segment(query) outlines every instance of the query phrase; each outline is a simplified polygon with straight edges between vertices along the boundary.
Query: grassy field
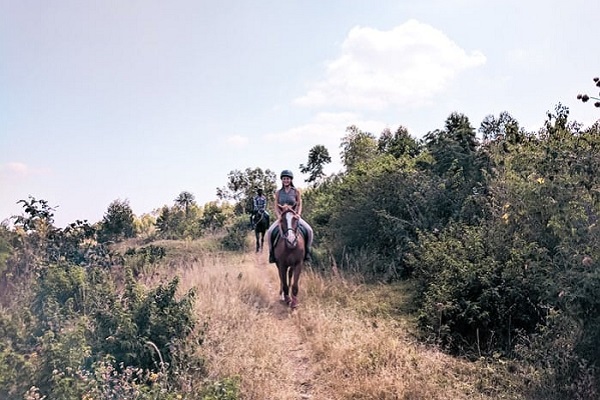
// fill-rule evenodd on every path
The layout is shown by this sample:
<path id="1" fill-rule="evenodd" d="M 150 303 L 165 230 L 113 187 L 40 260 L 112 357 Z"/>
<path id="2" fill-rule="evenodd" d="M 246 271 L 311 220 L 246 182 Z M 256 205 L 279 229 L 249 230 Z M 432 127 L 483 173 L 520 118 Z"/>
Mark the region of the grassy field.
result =
<path id="1" fill-rule="evenodd" d="M 182 292 L 195 287 L 198 293 L 196 307 L 198 319 L 205 327 L 205 342 L 197 351 L 205 359 L 210 381 L 231 378 L 238 380 L 242 399 L 270 400 L 321 399 L 524 399 L 524 381 L 511 363 L 485 360 L 473 362 L 448 356 L 433 348 L 418 343 L 413 334 L 414 317 L 411 313 L 411 287 L 407 284 L 385 285 L 368 285 L 337 274 L 317 274 L 308 266 L 302 275 L 299 295 L 300 307 L 292 312 L 278 298 L 279 285 L 275 265 L 267 263 L 267 253 L 222 253 L 209 241 L 156 243 L 168 248 L 167 266 L 170 276 L 180 275 Z"/>

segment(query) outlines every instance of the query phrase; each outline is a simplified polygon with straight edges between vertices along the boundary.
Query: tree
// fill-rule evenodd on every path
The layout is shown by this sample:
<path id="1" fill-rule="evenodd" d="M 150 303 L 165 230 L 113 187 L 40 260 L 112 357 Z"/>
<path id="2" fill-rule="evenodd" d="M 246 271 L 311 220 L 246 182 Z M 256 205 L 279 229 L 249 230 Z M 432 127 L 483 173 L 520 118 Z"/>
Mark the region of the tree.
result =
<path id="1" fill-rule="evenodd" d="M 400 126 L 393 135 L 390 129 L 386 128 L 381 134 L 377 144 L 379 153 L 389 154 L 397 158 L 404 156 L 414 157 L 420 153 L 419 145 L 415 139 L 411 137 L 407 129 L 403 126 Z"/>
<path id="2" fill-rule="evenodd" d="M 235 170 L 231 171 L 228 175 L 228 183 L 226 187 L 222 188 L 217 188 L 217 197 L 222 200 L 233 200 L 236 202 L 235 207 L 238 214 L 251 211 L 251 200 L 256 193 L 257 188 L 262 188 L 264 192 L 267 196 L 275 191 L 276 185 L 276 174 L 272 171 L 268 169 L 264 170 L 258 167 L 253 169 L 247 167 L 245 171 Z"/>
<path id="3" fill-rule="evenodd" d="M 578 99 L 585 103 L 585 102 L 589 101 L 589 99 L 597 100 L 594 104 L 595 107 L 599 107 L 600 109 L 600 98 L 596 97 L 593 97 L 586 94 L 579 94 L 578 93 L 577 98 Z M 595 83 L 595 87 L 600 87 L 600 78 L 596 77 L 592 79 Z M 600 92 L 599 95 L 600 97 Z"/>
<path id="4" fill-rule="evenodd" d="M 520 130 L 518 122 L 515 118 L 511 116 L 508 112 L 504 111 L 499 114 L 498 119 L 492 115 L 489 115 L 485 117 L 480 126 L 479 131 L 482 135 L 484 141 L 506 140 L 509 143 L 513 144 L 520 143 L 524 139 L 525 133 Z"/>
<path id="5" fill-rule="evenodd" d="M 331 162 L 331 158 L 328 151 L 326 147 L 322 145 L 316 145 L 309 151 L 307 165 L 299 164 L 300 172 L 305 174 L 309 174 L 309 177 L 304 181 L 308 183 L 317 182 L 325 175 L 323 171 L 323 166 Z"/>
<path id="6" fill-rule="evenodd" d="M 180 207 L 184 209 L 186 217 L 190 216 L 189 215 L 189 207 L 195 204 L 195 198 L 193 194 L 189 192 L 185 191 L 182 191 L 174 201 Z"/>
<path id="7" fill-rule="evenodd" d="M 205 203 L 203 216 L 201 220 L 201 224 L 203 228 L 214 232 L 221 228 L 223 228 L 227 219 L 227 207 L 220 206 L 215 202 L 210 202 L 206 204 Z"/>
<path id="8" fill-rule="evenodd" d="M 126 238 L 134 237 L 135 233 L 134 222 L 134 214 L 129 204 L 128 200 L 123 200 L 117 199 L 110 204 L 102 220 L 99 235 L 101 241 L 117 241 Z"/>
<path id="9" fill-rule="evenodd" d="M 49 206 L 47 201 L 42 199 L 38 201 L 34 196 L 29 196 L 29 201 L 23 199 L 18 201 L 17 204 L 22 203 L 25 212 L 27 216 L 23 215 L 14 217 L 15 219 L 15 225 L 20 226 L 26 231 L 37 230 L 42 225 L 53 226 L 53 221 L 55 208 Z"/>
<path id="10" fill-rule="evenodd" d="M 347 134 L 342 139 L 340 147 L 342 148 L 341 155 L 342 162 L 345 167 L 349 171 L 356 167 L 359 163 L 368 161 L 376 155 L 377 151 L 377 142 L 375 137 L 372 133 L 360 131 L 356 126 L 353 125 L 346 128 Z"/>

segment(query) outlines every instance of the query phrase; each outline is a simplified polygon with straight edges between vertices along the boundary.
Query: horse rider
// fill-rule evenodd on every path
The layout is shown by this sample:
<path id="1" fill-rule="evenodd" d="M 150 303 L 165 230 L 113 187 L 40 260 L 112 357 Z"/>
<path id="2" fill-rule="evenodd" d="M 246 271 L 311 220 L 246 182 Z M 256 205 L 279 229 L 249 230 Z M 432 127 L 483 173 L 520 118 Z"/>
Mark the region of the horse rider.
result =
<path id="1" fill-rule="evenodd" d="M 313 239 L 313 231 L 309 224 L 301 218 L 302 210 L 302 201 L 300 189 L 295 188 L 293 182 L 293 173 L 289 170 L 283 170 L 280 175 L 282 186 L 275 194 L 275 211 L 277 219 L 269 228 L 266 234 L 267 240 L 269 247 L 269 263 L 275 263 L 274 250 L 271 241 L 271 235 L 273 230 L 277 225 L 282 212 L 282 207 L 285 205 L 291 205 L 299 218 L 299 224 L 306 230 L 307 234 L 305 249 L 305 261 L 309 261 L 311 257 L 310 247 Z"/>
<path id="2" fill-rule="evenodd" d="M 266 220 L 268 225 L 269 219 L 269 215 L 266 209 L 267 203 L 267 199 L 263 192 L 263 188 L 257 188 L 257 195 L 253 199 L 253 208 L 252 213 L 250 219 L 252 227 L 254 228 L 257 221 L 255 223 L 255 216 L 261 213 Z"/>

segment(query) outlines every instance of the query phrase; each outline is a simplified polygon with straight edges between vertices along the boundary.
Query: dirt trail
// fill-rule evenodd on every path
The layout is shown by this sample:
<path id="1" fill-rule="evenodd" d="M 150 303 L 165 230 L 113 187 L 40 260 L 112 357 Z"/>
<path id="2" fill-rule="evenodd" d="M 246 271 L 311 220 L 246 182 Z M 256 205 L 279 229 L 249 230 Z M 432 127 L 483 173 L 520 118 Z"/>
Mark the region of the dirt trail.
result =
<path id="1" fill-rule="evenodd" d="M 264 284 L 268 293 L 270 302 L 268 308 L 273 318 L 277 333 L 277 337 L 283 347 L 289 350 L 281 354 L 281 367 L 292 372 L 292 380 L 291 384 L 298 399 L 314 399 L 313 389 L 314 379 L 312 370 L 309 345 L 302 337 L 298 329 L 293 328 L 299 324 L 299 319 L 302 312 L 301 306 L 293 311 L 279 300 L 277 295 L 280 287 L 276 266 L 268 263 L 268 252 L 256 253 L 253 262 L 248 266 L 254 270 L 250 273 L 256 274 Z"/>

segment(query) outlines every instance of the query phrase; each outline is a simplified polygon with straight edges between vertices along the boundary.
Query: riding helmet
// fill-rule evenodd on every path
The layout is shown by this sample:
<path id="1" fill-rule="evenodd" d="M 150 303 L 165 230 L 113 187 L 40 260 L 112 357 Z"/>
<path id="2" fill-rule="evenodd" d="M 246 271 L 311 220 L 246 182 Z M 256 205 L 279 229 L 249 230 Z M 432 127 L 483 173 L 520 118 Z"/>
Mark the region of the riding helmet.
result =
<path id="1" fill-rule="evenodd" d="M 280 179 L 287 176 L 288 177 L 292 179 L 293 179 L 293 173 L 289 170 L 283 170 L 280 175 Z"/>

